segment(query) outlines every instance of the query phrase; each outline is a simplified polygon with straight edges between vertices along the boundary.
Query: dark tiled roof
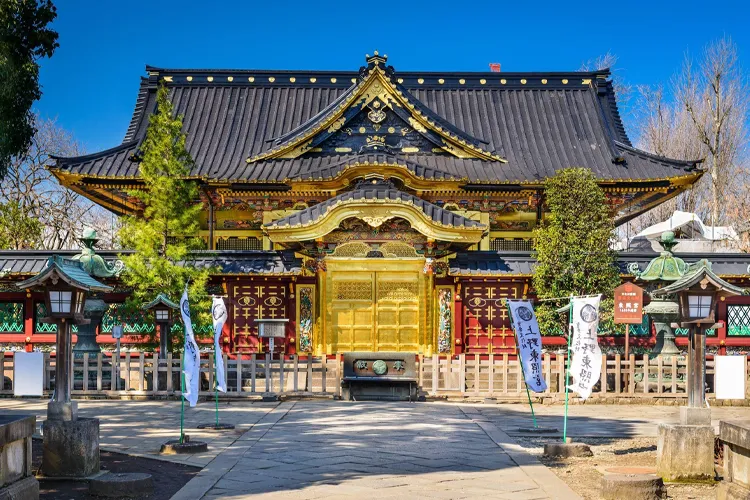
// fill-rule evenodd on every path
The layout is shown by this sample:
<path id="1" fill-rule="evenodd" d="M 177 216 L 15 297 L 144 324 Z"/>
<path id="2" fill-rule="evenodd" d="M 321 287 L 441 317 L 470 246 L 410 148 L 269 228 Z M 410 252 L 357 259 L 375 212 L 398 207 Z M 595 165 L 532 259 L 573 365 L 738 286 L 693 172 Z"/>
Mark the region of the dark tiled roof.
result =
<path id="1" fill-rule="evenodd" d="M 256 251 L 223 251 L 202 251 L 191 254 L 190 265 L 201 268 L 212 267 L 217 267 L 225 274 L 300 274 L 302 262 L 290 252 Z M 7 271 L 9 276 L 18 275 L 34 275 L 43 270 L 48 259 L 54 252 L 48 251 L 0 251 L 0 272 Z M 101 256 L 107 261 L 117 260 L 118 252 L 108 251 L 100 251 L 96 253 Z M 81 252 L 71 251 L 58 251 L 54 253 L 69 258 Z M 124 255 L 132 252 L 123 251 Z"/>
<path id="2" fill-rule="evenodd" d="M 267 224 L 265 226 L 271 228 L 297 226 L 311 224 L 323 217 L 331 209 L 342 204 L 361 201 L 368 202 L 384 202 L 388 201 L 413 205 L 420 210 L 429 218 L 438 224 L 443 226 L 472 228 L 479 229 L 486 229 L 485 225 L 439 207 L 431 203 L 394 188 L 389 182 L 375 181 L 363 181 L 354 190 L 346 192 L 323 202 Z"/>
<path id="3" fill-rule="evenodd" d="M 528 252 L 461 252 L 456 254 L 454 258 L 449 261 L 449 275 L 532 275 L 536 259 Z M 690 264 L 705 258 L 711 260 L 713 272 L 722 277 L 742 276 L 746 277 L 750 276 L 748 268 L 750 264 L 750 254 L 713 253 L 715 254 L 675 254 Z M 620 252 L 617 264 L 621 274 L 630 275 L 627 268 L 629 263 L 637 263 L 642 271 L 658 254 L 654 252 Z"/>
<path id="4" fill-rule="evenodd" d="M 537 182 L 568 166 L 587 166 L 602 180 L 634 180 L 674 178 L 694 169 L 695 164 L 654 157 L 631 148 L 618 112 L 613 87 L 604 73 L 394 73 L 391 78 L 419 110 L 457 137 L 504 158 L 508 163 L 457 158 L 451 155 L 397 155 L 401 161 L 423 169 L 425 178 L 443 179 L 452 177 L 474 183 L 497 182 Z M 149 77 L 142 80 L 134 115 L 122 145 L 93 155 L 58 160 L 57 167 L 80 175 L 129 178 L 137 177 L 138 167 L 131 159 L 146 131 L 148 113 L 154 110 L 157 81 L 166 77 L 177 113 L 183 114 L 188 149 L 196 162 L 191 175 L 207 178 L 264 182 L 312 177 L 353 160 L 351 155 L 264 161 L 248 164 L 246 160 L 269 151 L 276 145 L 304 132 L 326 114 L 325 110 L 348 92 L 361 74 L 354 72 L 187 70 L 149 69 Z"/>
<path id="5" fill-rule="evenodd" d="M 51 255 L 40 272 L 17 285 L 20 289 L 30 288 L 45 282 L 50 274 L 55 274 L 63 280 L 76 287 L 90 291 L 111 291 L 112 287 L 99 282 L 85 271 L 81 262 L 72 260 L 59 255 Z"/>

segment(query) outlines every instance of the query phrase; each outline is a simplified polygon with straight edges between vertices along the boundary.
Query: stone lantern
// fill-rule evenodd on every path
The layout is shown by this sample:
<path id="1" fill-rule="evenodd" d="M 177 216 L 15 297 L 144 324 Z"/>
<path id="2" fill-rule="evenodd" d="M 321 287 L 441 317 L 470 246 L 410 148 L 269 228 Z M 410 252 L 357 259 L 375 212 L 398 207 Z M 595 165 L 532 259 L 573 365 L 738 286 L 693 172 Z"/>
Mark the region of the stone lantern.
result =
<path id="1" fill-rule="evenodd" d="M 113 288 L 97 281 L 86 272 L 80 262 L 52 255 L 43 271 L 35 276 L 17 284 L 19 289 L 40 289 L 44 290 L 48 316 L 43 321 L 57 323 L 55 392 L 52 400 L 48 403 L 47 420 L 43 425 L 44 447 L 42 467 L 45 475 L 53 477 L 85 477 L 99 471 L 99 419 L 79 419 L 77 413 L 77 403 L 71 400 L 71 324 L 83 325 L 91 322 L 84 318 L 84 307 L 87 295 L 92 292 L 109 292 Z"/>
<path id="2" fill-rule="evenodd" d="M 143 311 L 152 311 L 154 315 L 154 319 L 159 331 L 160 348 L 159 353 L 159 359 L 166 359 L 171 346 L 171 340 L 170 336 L 173 319 L 172 311 L 177 310 L 180 305 L 170 300 L 165 294 L 160 293 L 150 302 L 142 306 Z"/>
<path id="3" fill-rule="evenodd" d="M 108 311 L 108 306 L 101 298 L 87 298 L 83 311 L 84 317 L 91 321 L 87 324 L 79 326 L 77 334 L 77 341 L 72 350 L 76 358 L 85 356 L 95 357 L 101 350 L 96 340 L 96 333 L 101 324 L 104 314 Z M 97 278 L 110 278 L 118 276 L 124 268 L 123 263 L 119 260 L 109 265 L 101 256 L 96 254 L 94 247 L 98 241 L 96 230 L 86 229 L 79 240 L 83 246 L 81 253 L 71 258 L 71 260 L 80 262 L 83 269 L 91 276 Z"/>
<path id="4" fill-rule="evenodd" d="M 658 431 L 657 460 L 657 471 L 664 479 L 673 481 L 688 480 L 711 480 L 714 475 L 714 431 L 711 425 L 711 409 L 706 407 L 705 392 L 705 331 L 716 326 L 715 314 L 718 301 L 726 297 L 745 294 L 746 290 L 728 283 L 713 273 L 709 260 L 703 259 L 690 266 L 679 280 L 651 292 L 652 297 L 677 299 L 679 315 L 679 326 L 689 330 L 689 344 L 687 372 L 688 407 L 680 407 L 680 424 L 660 424 Z"/>
<path id="5" fill-rule="evenodd" d="M 628 270 L 635 276 L 637 281 L 645 281 L 651 290 L 661 285 L 679 280 L 685 273 L 689 266 L 681 259 L 673 255 L 672 250 L 677 244 L 673 231 L 663 233 L 659 242 L 663 249 L 659 256 L 653 259 L 642 273 L 637 264 L 633 263 L 628 266 Z M 643 312 L 649 316 L 654 323 L 656 334 L 656 344 L 651 352 L 655 355 L 679 355 L 680 351 L 675 343 L 675 335 L 671 325 L 676 321 L 679 315 L 679 304 L 667 297 L 660 297 L 653 300 L 643 308 Z"/>

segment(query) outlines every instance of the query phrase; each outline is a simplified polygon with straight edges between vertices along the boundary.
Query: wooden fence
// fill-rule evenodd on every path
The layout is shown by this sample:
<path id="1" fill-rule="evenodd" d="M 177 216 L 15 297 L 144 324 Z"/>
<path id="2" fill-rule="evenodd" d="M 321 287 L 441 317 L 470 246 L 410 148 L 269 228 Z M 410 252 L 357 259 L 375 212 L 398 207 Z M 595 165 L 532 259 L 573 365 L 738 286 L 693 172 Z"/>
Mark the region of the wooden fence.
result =
<path id="1" fill-rule="evenodd" d="M 341 393 L 342 360 L 340 355 L 331 358 L 319 357 L 291 356 L 284 360 L 270 360 L 267 354 L 224 360 L 228 392 L 222 397 L 243 397 L 274 393 L 296 396 L 323 397 L 338 397 Z M 154 353 L 128 352 L 121 355 L 119 362 L 112 363 L 112 353 L 100 353 L 94 358 L 74 358 L 71 388 L 74 396 L 122 397 L 141 396 L 168 396 L 180 393 L 181 359 L 170 354 L 165 360 L 159 360 Z M 519 361 L 507 355 L 459 355 L 454 357 L 418 356 L 419 385 L 424 393 L 435 396 L 526 398 L 525 386 Z M 627 358 L 616 355 L 603 358 L 600 382 L 594 388 L 591 398 L 628 397 L 667 398 L 686 398 L 687 365 L 685 357 L 655 358 L 631 355 Z M 555 399 L 564 395 L 565 379 L 565 355 L 543 354 L 542 371 L 548 387 L 544 393 L 534 396 Z M 0 353 L 1 395 L 13 395 L 13 357 Z M 213 356 L 201 358 L 201 395 L 208 396 L 213 394 L 214 375 Z M 49 395 L 54 386 L 55 358 L 44 353 L 44 391 Z M 706 364 L 706 380 L 708 397 L 714 396 L 714 357 L 708 357 Z M 750 377 L 746 357 L 745 372 Z"/>
<path id="2" fill-rule="evenodd" d="M 71 378 L 72 396 L 128 397 L 133 396 L 168 396 L 181 393 L 181 359 L 169 353 L 166 359 L 160 360 L 155 353 L 128 352 L 121 355 L 119 362 L 109 353 L 100 353 L 94 358 L 74 358 Z M 259 396 L 265 393 L 279 393 L 302 396 L 336 396 L 340 394 L 340 358 L 310 357 L 293 356 L 284 360 L 276 359 L 270 360 L 267 354 L 245 356 L 241 359 L 223 359 L 227 383 L 227 392 L 223 397 Z M 213 396 L 215 370 L 212 355 L 201 358 L 201 396 Z M 13 395 L 13 357 L 0 354 L 0 374 L 4 375 L 0 395 Z M 43 388 L 46 394 L 51 394 L 54 388 L 55 358 L 44 352 L 44 371 Z"/>

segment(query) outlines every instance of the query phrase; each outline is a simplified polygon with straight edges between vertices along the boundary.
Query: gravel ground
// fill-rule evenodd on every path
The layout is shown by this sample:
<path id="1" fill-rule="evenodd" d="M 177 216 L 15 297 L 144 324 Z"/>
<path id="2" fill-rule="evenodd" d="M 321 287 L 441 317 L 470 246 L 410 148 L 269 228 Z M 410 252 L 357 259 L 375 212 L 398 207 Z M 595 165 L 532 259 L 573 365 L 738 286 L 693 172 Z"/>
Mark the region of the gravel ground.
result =
<path id="1" fill-rule="evenodd" d="M 164 461 L 131 456 L 112 452 L 100 451 L 100 457 L 101 469 L 113 472 L 125 473 L 138 472 L 151 474 L 153 478 L 154 490 L 150 495 L 140 496 L 141 499 L 165 500 L 171 497 L 201 470 L 200 468 Z M 40 484 L 40 500 L 90 500 L 102 498 L 88 494 L 88 486 L 87 482 L 43 480 Z M 33 459 L 32 470 L 37 471 L 41 465 L 43 448 L 41 439 L 32 439 Z"/>
<path id="2" fill-rule="evenodd" d="M 599 499 L 600 480 L 604 469 L 616 466 L 656 467 L 656 438 L 615 439 L 607 438 L 589 438 L 580 440 L 590 445 L 594 456 L 586 458 L 572 458 L 566 459 L 546 457 L 542 456 L 544 443 L 553 442 L 560 438 L 524 437 L 514 437 L 519 444 L 534 455 L 572 488 L 577 493 L 587 500 Z M 712 500 L 716 498 L 716 485 L 667 484 L 668 498 L 681 499 Z"/>

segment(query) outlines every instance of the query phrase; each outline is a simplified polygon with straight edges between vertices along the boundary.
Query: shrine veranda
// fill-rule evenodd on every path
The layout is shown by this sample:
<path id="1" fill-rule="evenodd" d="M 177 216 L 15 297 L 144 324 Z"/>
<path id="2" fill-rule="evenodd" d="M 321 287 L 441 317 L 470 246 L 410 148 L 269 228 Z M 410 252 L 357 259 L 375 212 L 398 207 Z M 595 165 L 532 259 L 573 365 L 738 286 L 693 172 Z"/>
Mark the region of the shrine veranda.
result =
<path id="1" fill-rule="evenodd" d="M 258 339 L 257 319 L 288 319 L 285 338 L 275 340 L 275 354 L 327 356 L 350 351 L 398 351 L 433 356 L 513 354 L 517 351 L 503 298 L 533 298 L 531 237 L 545 215 L 543 180 L 562 168 L 584 166 L 592 170 L 606 194 L 618 226 L 690 188 L 703 173 L 698 162 L 663 158 L 632 146 L 619 115 L 614 89 L 608 71 L 556 73 L 403 73 L 388 65 L 386 56 L 375 54 L 357 71 L 182 70 L 148 67 L 139 89 L 133 116 L 121 145 L 83 157 L 59 158 L 49 167 L 61 184 L 120 215 L 138 211 L 138 200 L 126 193 L 142 186 L 138 169 L 139 151 L 160 81 L 166 83 L 177 112 L 183 115 L 188 149 L 196 163 L 189 177 L 200 184 L 202 211 L 200 238 L 206 250 L 195 252 L 187 265 L 217 267 L 209 291 L 226 296 L 229 314 L 221 346 L 230 356 L 267 353 L 267 339 Z M 51 251 L 1 251 L 0 260 L 0 343 L 4 350 L 54 346 L 54 325 L 42 323 L 44 303 L 41 293 L 19 291 L 14 284 L 41 271 Z M 737 297 L 718 304 L 717 318 L 724 323 L 707 337 L 708 352 L 747 352 L 750 348 L 750 298 Z M 128 292 L 115 275 L 102 280 L 116 289 L 102 297 L 109 307 L 96 336 L 97 343 L 112 346 L 112 326 L 125 324 L 124 346 L 139 347 L 141 334 L 155 331 L 153 317 L 121 314 Z M 709 257 L 718 276 L 742 287 L 750 285 L 748 254 L 681 254 L 678 245 L 675 252 L 688 263 Z M 635 279 L 627 265 L 637 263 L 642 271 L 658 253 L 622 252 L 618 260 L 623 281 Z M 631 346 L 647 352 L 656 342 L 649 318 L 631 328 Z M 624 344 L 623 335 L 608 332 L 599 339 L 605 349 Z M 545 346 L 555 351 L 565 343 L 563 337 L 543 331 Z M 204 342 L 210 342 L 210 325 L 196 326 Z M 117 252 L 97 251 L 108 264 L 117 259 Z M 687 344 L 678 331 L 677 346 Z M 57 254 L 72 256 L 80 251 L 62 251 Z"/>

